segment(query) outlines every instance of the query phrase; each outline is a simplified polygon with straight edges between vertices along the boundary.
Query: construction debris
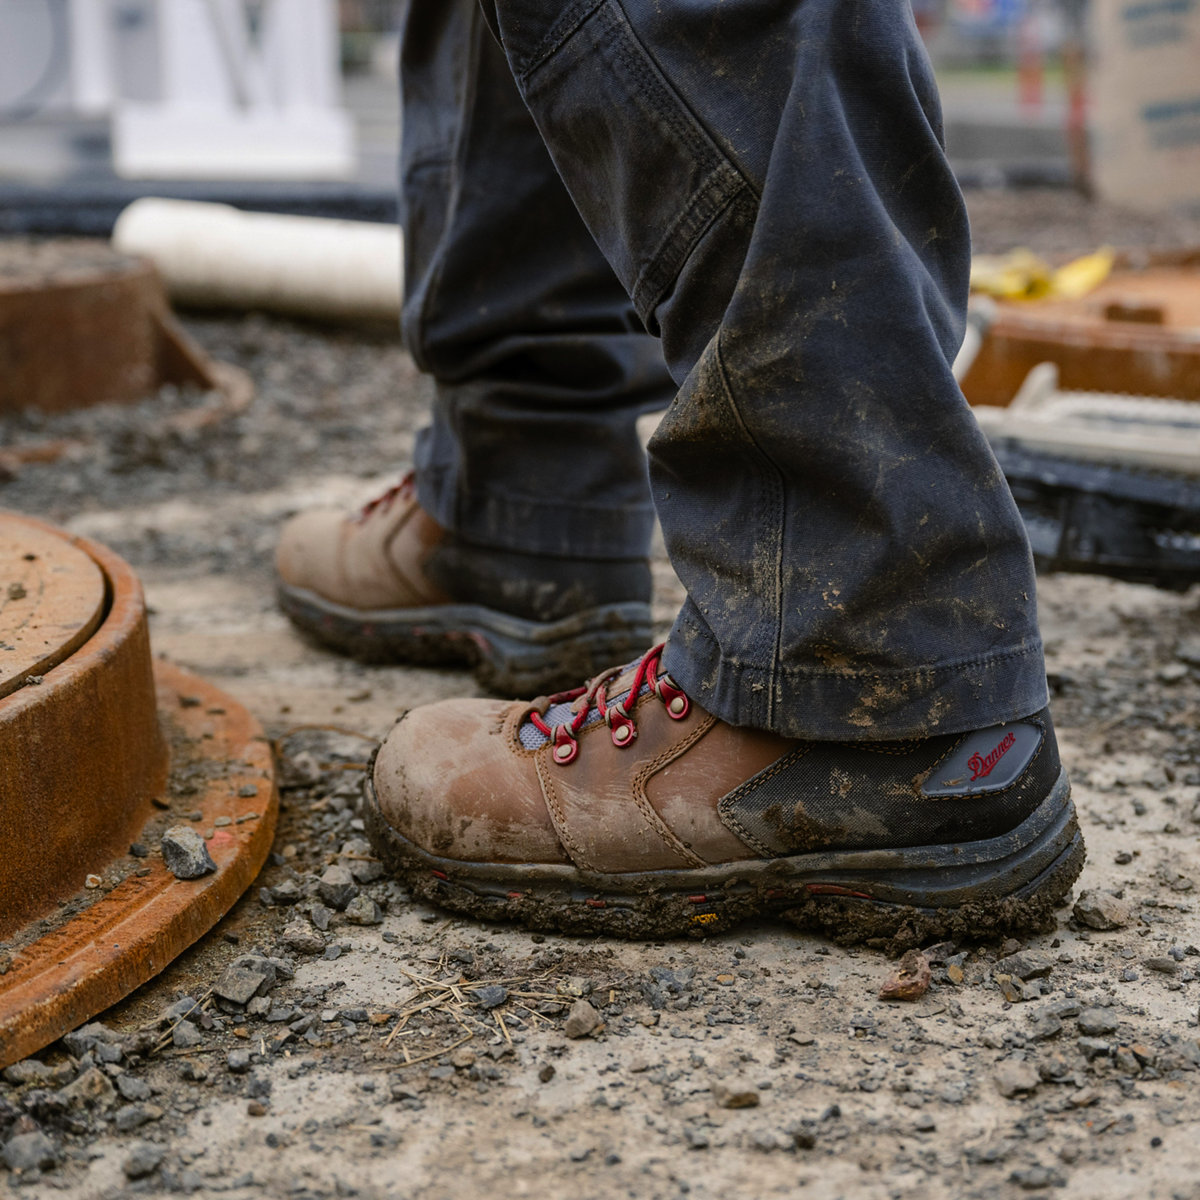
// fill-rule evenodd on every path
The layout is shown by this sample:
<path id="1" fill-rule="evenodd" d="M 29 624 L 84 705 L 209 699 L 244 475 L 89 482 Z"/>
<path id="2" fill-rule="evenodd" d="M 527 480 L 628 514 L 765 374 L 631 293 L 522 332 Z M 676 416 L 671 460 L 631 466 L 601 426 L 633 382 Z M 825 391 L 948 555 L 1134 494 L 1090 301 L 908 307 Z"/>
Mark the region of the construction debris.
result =
<path id="1" fill-rule="evenodd" d="M 1111 274 L 1096 282 L 1102 263 L 1075 265 L 1073 283 L 1085 288 L 1082 295 L 1051 295 L 1035 300 L 991 299 L 993 318 L 980 350 L 961 377 L 964 394 L 972 404 L 1008 405 L 1031 370 L 1044 361 L 1057 365 L 1064 389 L 1200 400 L 1200 250 L 1163 252 L 1123 251 L 1114 257 Z"/>
<path id="2" fill-rule="evenodd" d="M 991 444 L 1023 516 L 1039 569 L 1105 574 L 1131 581 L 1184 590 L 1200 578 L 1200 402 L 1059 390 L 1057 366 L 1045 362 L 1032 371 L 1008 407 L 977 406 L 973 409 Z"/>

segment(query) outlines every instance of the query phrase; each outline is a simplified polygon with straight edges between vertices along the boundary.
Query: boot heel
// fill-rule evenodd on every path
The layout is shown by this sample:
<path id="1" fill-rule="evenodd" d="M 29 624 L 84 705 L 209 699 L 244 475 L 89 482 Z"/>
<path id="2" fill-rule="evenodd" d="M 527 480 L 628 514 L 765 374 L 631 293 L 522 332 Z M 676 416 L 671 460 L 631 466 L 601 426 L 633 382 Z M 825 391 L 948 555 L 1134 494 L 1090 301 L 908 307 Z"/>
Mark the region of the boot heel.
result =
<path id="1" fill-rule="evenodd" d="M 498 694 L 520 696 L 543 694 L 567 688 L 608 668 L 639 656 L 653 640 L 650 606 L 639 601 L 595 607 L 555 622 L 538 623 L 507 617 L 479 622 L 474 637 L 478 657 L 473 673 L 482 686 Z"/>

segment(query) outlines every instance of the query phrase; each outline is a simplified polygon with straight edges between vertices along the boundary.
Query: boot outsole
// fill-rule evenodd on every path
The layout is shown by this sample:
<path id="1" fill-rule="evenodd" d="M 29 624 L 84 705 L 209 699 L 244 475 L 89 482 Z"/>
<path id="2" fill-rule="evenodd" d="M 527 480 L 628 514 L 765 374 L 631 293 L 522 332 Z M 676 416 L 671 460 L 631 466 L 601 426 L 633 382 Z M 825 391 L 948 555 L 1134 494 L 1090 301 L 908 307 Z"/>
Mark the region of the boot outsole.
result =
<path id="1" fill-rule="evenodd" d="M 963 940 L 1043 930 L 1054 926 L 1054 910 L 1066 897 L 1083 866 L 1085 851 L 1065 771 L 1040 806 L 1018 827 L 999 837 L 958 845 L 818 853 L 724 864 L 701 869 L 598 874 L 563 865 L 470 863 L 436 857 L 409 842 L 382 817 L 374 790 L 372 762 L 364 784 L 364 817 L 369 840 L 388 869 L 405 880 L 415 896 L 448 909 L 484 920 L 514 920 L 531 929 L 647 940 L 678 936 L 708 936 L 752 918 L 775 915 L 846 944 L 865 943 L 898 951 L 939 939 Z"/>
<path id="2" fill-rule="evenodd" d="M 594 607 L 552 622 L 535 622 L 477 605 L 453 604 L 385 610 L 357 610 L 331 602 L 311 591 L 279 583 L 279 605 L 294 624 L 316 641 L 364 663 L 468 667 L 483 688 L 509 697 L 541 694 L 573 687 L 602 670 L 640 655 L 652 641 L 653 629 L 649 604 L 633 601 Z"/>

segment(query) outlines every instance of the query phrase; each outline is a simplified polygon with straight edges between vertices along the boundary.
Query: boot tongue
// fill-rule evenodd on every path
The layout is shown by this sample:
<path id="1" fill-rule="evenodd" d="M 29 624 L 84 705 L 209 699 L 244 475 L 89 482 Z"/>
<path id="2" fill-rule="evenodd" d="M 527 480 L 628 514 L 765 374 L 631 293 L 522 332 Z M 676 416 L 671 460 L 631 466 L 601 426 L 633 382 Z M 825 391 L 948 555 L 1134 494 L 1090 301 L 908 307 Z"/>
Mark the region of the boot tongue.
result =
<path id="1" fill-rule="evenodd" d="M 611 702 L 619 699 L 628 694 L 632 687 L 636 673 L 640 665 L 640 659 L 624 667 L 621 672 L 606 688 L 606 694 Z"/>
<path id="2" fill-rule="evenodd" d="M 629 694 L 641 660 L 639 659 L 621 668 L 620 673 L 609 680 L 605 686 L 606 703 L 611 704 L 621 700 Z M 588 701 L 586 693 L 571 703 L 572 715 L 577 714 Z M 589 692 L 591 686 L 589 681 Z"/>

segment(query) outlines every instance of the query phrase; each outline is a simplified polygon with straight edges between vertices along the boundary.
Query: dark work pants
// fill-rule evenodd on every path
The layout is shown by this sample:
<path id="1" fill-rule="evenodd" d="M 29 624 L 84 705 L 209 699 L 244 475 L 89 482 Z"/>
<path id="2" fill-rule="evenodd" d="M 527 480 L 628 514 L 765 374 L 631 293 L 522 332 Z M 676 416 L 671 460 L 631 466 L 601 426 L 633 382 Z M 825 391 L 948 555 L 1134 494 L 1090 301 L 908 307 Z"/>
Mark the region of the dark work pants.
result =
<path id="1" fill-rule="evenodd" d="M 695 700 L 726 721 L 808 738 L 889 739 L 968 730 L 1029 714 L 1047 701 L 1031 561 L 1022 525 L 1004 480 L 950 373 L 966 300 L 970 245 L 962 200 L 944 157 L 935 85 L 905 0 L 484 0 L 495 44 L 472 0 L 413 0 L 404 38 L 403 214 L 408 252 L 405 334 L 416 358 L 438 381 L 432 425 L 418 440 L 418 490 L 424 507 L 466 539 L 543 554 L 622 557 L 645 553 L 652 515 L 633 420 L 675 393 L 649 451 L 650 488 L 672 562 L 689 594 L 668 641 L 665 666 Z"/>

